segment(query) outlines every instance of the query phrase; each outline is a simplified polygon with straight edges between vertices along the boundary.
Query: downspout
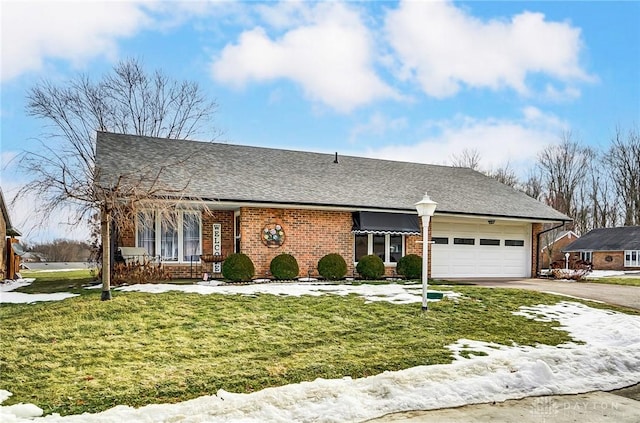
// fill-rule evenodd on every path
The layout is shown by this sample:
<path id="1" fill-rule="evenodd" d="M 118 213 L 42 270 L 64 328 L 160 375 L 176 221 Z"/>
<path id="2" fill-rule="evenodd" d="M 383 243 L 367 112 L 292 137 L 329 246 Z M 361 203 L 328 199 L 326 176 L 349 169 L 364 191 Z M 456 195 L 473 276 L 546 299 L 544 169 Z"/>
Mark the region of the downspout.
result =
<path id="1" fill-rule="evenodd" d="M 558 229 L 564 226 L 568 221 L 562 221 L 559 225 L 546 230 L 541 231 L 537 235 L 536 256 L 536 278 L 540 273 L 540 243 L 541 235 L 542 235 L 553 230 Z"/>

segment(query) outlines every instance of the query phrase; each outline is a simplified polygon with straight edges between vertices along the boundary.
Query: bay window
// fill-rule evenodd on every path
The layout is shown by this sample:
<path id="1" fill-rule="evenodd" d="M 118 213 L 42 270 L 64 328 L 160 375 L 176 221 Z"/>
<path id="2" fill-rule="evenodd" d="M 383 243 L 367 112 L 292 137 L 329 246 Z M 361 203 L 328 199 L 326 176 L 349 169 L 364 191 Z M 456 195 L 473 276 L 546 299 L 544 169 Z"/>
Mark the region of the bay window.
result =
<path id="1" fill-rule="evenodd" d="M 138 213 L 136 237 L 137 241 L 135 246 L 144 248 L 149 256 L 154 257 L 156 254 L 155 243 L 156 234 L 155 227 L 155 213 L 151 212 L 142 212 Z"/>
<path id="2" fill-rule="evenodd" d="M 201 217 L 200 212 L 178 211 L 170 215 L 161 216 L 158 212 L 146 211 L 138 214 L 136 225 L 136 246 L 144 248 L 151 257 L 160 256 L 161 261 L 176 262 L 189 262 L 193 260 L 198 260 L 202 250 L 201 243 Z"/>
<path id="3" fill-rule="evenodd" d="M 195 258 L 192 256 L 199 256 L 201 251 L 200 236 L 200 213 L 191 213 L 183 212 L 183 261 L 190 261 Z"/>
<path id="4" fill-rule="evenodd" d="M 176 227 L 177 219 L 177 215 L 171 215 L 170 217 L 161 220 L 161 245 L 160 249 L 161 253 L 161 259 L 164 261 L 178 261 L 178 228 Z"/>

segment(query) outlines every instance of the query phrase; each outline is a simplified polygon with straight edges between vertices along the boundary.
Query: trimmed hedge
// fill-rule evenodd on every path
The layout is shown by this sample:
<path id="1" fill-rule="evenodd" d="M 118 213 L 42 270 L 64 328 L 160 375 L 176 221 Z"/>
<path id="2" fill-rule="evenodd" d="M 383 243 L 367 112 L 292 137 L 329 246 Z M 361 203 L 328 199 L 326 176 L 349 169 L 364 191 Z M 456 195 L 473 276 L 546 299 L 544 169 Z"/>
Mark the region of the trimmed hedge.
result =
<path id="1" fill-rule="evenodd" d="M 242 253 L 235 253 L 228 256 L 223 263 L 222 268 L 222 273 L 224 278 L 235 282 L 244 281 L 250 281 L 255 273 L 255 268 L 251 259 L 246 255 Z"/>
<path id="2" fill-rule="evenodd" d="M 332 253 L 326 255 L 320 259 L 317 266 L 319 274 L 323 277 L 330 280 L 335 280 L 342 279 L 346 275 L 347 271 L 347 265 L 343 257 L 336 253 Z"/>
<path id="3" fill-rule="evenodd" d="M 422 257 L 414 254 L 410 254 L 400 258 L 397 265 L 396 270 L 397 273 L 409 279 L 420 279 L 422 272 Z"/>
<path id="4" fill-rule="evenodd" d="M 380 279 L 384 275 L 385 271 L 384 263 L 381 258 L 376 255 L 368 255 L 360 258 L 356 267 L 357 272 L 359 273 L 362 278 L 371 280 L 376 279 Z"/>
<path id="5" fill-rule="evenodd" d="M 278 280 L 288 280 L 293 279 L 298 276 L 299 272 L 299 267 L 297 261 L 294 256 L 289 254 L 283 253 L 273 258 L 270 264 L 270 271 L 273 277 Z"/>

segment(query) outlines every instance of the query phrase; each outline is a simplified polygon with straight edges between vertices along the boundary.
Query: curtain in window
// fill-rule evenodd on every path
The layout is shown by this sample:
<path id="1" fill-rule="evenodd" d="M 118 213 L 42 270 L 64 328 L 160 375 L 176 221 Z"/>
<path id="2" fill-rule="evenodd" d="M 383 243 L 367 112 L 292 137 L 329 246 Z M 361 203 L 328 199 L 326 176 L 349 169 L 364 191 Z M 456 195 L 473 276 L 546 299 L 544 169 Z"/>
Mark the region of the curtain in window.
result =
<path id="1" fill-rule="evenodd" d="M 145 248 L 149 256 L 156 256 L 155 247 L 155 213 L 151 212 L 138 212 L 137 231 L 137 247 Z"/>
<path id="2" fill-rule="evenodd" d="M 163 219 L 161 226 L 161 252 L 162 260 L 169 261 L 178 261 L 178 235 L 177 220 L 175 214 L 168 220 Z"/>
<path id="3" fill-rule="evenodd" d="M 183 218 L 183 261 L 195 261 L 199 260 L 199 255 L 201 254 L 200 237 L 200 215 L 197 213 L 184 213 Z"/>

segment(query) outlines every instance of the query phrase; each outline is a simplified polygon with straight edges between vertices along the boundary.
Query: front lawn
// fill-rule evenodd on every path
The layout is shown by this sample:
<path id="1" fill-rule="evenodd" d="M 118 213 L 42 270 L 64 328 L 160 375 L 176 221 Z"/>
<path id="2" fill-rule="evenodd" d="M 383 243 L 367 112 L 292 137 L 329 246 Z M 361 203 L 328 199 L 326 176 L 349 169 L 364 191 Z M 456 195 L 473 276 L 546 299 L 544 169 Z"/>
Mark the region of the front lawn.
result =
<path id="1" fill-rule="evenodd" d="M 570 340 L 566 332 L 553 329 L 557 323 L 535 321 L 511 314 L 523 305 L 554 304 L 565 298 L 552 295 L 518 290 L 456 287 L 462 298 L 431 303 L 428 313 L 421 312 L 419 304 L 398 305 L 385 302 L 367 303 L 357 295 L 342 297 L 333 295 L 295 297 L 268 295 L 207 295 L 176 293 L 152 294 L 115 292 L 113 301 L 101 303 L 97 292 L 53 303 L 0 305 L 0 374 L 0 388 L 15 393 L 4 405 L 21 402 L 35 403 L 49 413 L 71 414 L 100 411 L 121 404 L 137 406 L 153 403 L 171 403 L 214 393 L 219 389 L 235 392 L 250 392 L 269 387 L 322 378 L 360 377 L 417 366 L 451 362 L 451 352 L 444 347 L 462 338 L 513 345 L 559 344 Z"/>
<path id="2" fill-rule="evenodd" d="M 47 271 L 38 271 L 22 270 L 20 273 L 24 279 L 35 278 L 35 281 L 29 285 L 18 288 L 15 292 L 31 293 L 29 294 L 38 293 L 71 292 L 80 294 L 87 293 L 84 287 L 93 283 L 97 283 L 94 271 L 87 269 L 81 270 Z"/>
<path id="3" fill-rule="evenodd" d="M 632 278 L 624 277 L 626 278 L 618 277 L 604 277 L 602 278 L 586 279 L 581 282 L 593 283 L 610 284 L 633 286 L 637 286 L 640 287 L 640 278 Z"/>

